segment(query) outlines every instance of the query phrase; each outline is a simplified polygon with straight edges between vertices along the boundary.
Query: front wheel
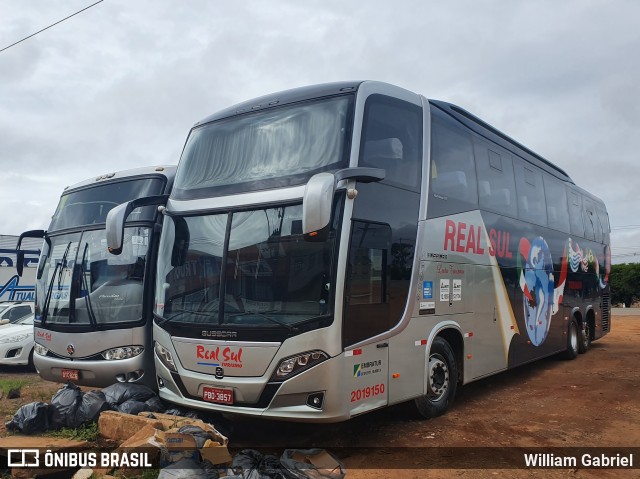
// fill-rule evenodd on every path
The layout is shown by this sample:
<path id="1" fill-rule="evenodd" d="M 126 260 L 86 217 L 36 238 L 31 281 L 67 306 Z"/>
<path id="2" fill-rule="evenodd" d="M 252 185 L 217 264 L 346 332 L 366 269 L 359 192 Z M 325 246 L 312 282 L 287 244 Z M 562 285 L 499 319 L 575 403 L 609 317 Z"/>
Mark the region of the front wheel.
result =
<path id="1" fill-rule="evenodd" d="M 567 336 L 567 348 L 564 354 L 566 359 L 573 360 L 578 356 L 579 350 L 579 338 L 578 327 L 577 323 L 575 319 L 571 319 L 568 325 Z"/>
<path id="2" fill-rule="evenodd" d="M 36 370 L 34 363 L 34 349 L 32 348 L 29 354 L 28 358 L 28 362 L 27 366 L 29 370 L 33 371 L 37 371 Z"/>
<path id="3" fill-rule="evenodd" d="M 439 336 L 434 339 L 430 351 L 426 371 L 427 393 L 423 396 L 419 397 L 415 399 L 415 406 L 418 414 L 424 418 L 431 418 L 439 416 L 445 413 L 453 401 L 456 393 L 458 378 L 458 368 L 453 350 L 447 341 Z"/>

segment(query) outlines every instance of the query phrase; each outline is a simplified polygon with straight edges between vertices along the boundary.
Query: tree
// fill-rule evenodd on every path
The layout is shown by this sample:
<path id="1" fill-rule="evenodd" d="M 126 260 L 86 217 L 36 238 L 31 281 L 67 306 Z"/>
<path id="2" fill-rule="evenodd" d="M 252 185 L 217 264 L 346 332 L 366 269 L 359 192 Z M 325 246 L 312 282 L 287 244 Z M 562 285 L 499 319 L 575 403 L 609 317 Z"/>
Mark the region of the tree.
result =
<path id="1" fill-rule="evenodd" d="M 627 308 L 640 299 L 640 263 L 633 263 L 631 264 L 622 264 L 612 265 L 610 275 L 609 281 L 611 288 L 611 295 L 612 304 L 624 304 Z"/>

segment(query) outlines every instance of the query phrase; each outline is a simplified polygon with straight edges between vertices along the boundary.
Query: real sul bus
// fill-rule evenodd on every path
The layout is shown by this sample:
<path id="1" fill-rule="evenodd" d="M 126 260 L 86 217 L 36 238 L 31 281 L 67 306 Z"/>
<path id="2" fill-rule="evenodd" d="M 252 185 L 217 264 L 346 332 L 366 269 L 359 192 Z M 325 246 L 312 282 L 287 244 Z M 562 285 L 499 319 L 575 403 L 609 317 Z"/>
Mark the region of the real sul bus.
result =
<path id="1" fill-rule="evenodd" d="M 558 352 L 573 358 L 609 331 L 609 221 L 603 201 L 575 185 L 566 172 L 461 108 L 384 83 L 367 81 L 318 85 L 281 92 L 239 104 L 208 117 L 191 128 L 180 160 L 173 190 L 163 210 L 165 218 L 158 257 L 153 334 L 159 395 L 165 400 L 191 408 L 308 422 L 340 421 L 391 404 L 412 401 L 425 418 L 440 415 L 452 404 L 458 386 Z M 107 241 L 114 251 L 120 248 L 122 226 L 130 205 L 113 208 L 107 222 Z"/>
<path id="2" fill-rule="evenodd" d="M 158 214 L 156 207 L 132 204 L 132 211 L 125 226 L 122 253 L 116 257 L 106 251 L 105 222 L 108 213 L 113 207 L 140 197 L 165 198 L 172 187 L 176 166 L 153 166 L 99 175 L 64 189 L 47 231 L 37 230 L 25 232 L 19 237 L 18 248 L 24 237 L 45 238 L 37 270 L 36 293 L 34 364 L 40 376 L 48 380 L 58 382 L 71 381 L 85 386 L 105 387 L 117 382 L 141 383 L 157 388 L 152 349 L 152 316 L 156 257 L 163 216 Z"/>

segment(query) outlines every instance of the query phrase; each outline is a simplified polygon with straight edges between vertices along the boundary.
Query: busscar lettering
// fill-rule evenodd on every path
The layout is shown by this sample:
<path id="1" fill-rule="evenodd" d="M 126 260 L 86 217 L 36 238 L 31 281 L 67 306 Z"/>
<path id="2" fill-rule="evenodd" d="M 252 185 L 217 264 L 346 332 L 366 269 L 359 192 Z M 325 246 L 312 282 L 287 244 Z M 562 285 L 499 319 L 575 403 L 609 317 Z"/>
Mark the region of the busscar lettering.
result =
<path id="1" fill-rule="evenodd" d="M 479 255 L 484 255 L 486 250 L 491 257 L 506 258 L 508 259 L 514 257 L 510 249 L 510 232 L 492 229 L 488 231 L 489 243 L 487 246 L 482 226 L 476 225 L 469 225 L 463 222 L 456 222 L 452 220 L 446 220 L 445 225 L 443 250 L 461 253 Z"/>

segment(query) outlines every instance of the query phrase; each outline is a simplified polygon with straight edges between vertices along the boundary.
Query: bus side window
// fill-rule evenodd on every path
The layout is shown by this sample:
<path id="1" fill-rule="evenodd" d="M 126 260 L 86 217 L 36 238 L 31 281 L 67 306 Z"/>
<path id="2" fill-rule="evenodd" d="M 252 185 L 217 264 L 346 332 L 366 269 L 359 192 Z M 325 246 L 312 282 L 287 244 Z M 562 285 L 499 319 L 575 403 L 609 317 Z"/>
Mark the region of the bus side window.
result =
<path id="1" fill-rule="evenodd" d="M 548 223 L 549 227 L 568 233 L 569 233 L 569 211 L 567 208 L 567 193 L 563 183 L 549 176 L 544 175 L 544 186 L 546 199 Z"/>
<path id="2" fill-rule="evenodd" d="M 377 94 L 369 96 L 365 108 L 363 131 L 363 136 L 361 140 L 359 165 L 384 169 L 386 174 L 382 183 L 415 191 L 419 191 L 422 153 L 422 109 L 414 104 Z"/>
<path id="3" fill-rule="evenodd" d="M 350 345 L 373 336 L 389 329 L 390 325 L 388 294 L 389 281 L 388 256 L 391 243 L 391 229 L 388 225 L 359 221 L 353 221 L 347 276 L 346 299 L 346 310 L 344 328 L 344 346 Z"/>
<path id="4" fill-rule="evenodd" d="M 594 213 L 594 207 L 592 202 L 589 198 L 585 197 L 583 199 L 583 210 L 585 230 L 585 238 L 591 240 L 595 240 L 601 243 L 601 230 L 599 229 L 599 225 L 596 224 L 597 220 Z M 597 235 L 599 231 L 600 235 Z"/>
<path id="5" fill-rule="evenodd" d="M 496 147 L 490 147 L 474 137 L 475 152 L 477 169 L 479 203 L 480 207 L 513 217 L 517 217 L 517 209 L 512 159 L 510 155 L 498 153 Z"/>
<path id="6" fill-rule="evenodd" d="M 576 236 L 583 237 L 584 235 L 584 226 L 582 212 L 582 197 L 576 191 L 569 190 L 569 208 L 570 222 L 571 234 Z"/>
<path id="7" fill-rule="evenodd" d="M 433 218 L 472 210 L 477 208 L 477 185 L 472 143 L 468 133 L 454 125 L 450 125 L 438 116 L 432 114 L 431 172 L 429 182 L 428 217 Z"/>
<path id="8" fill-rule="evenodd" d="M 547 226 L 547 215 L 544 189 L 542 181 L 542 173 L 536 168 L 531 165 L 518 161 L 514 161 L 514 165 L 518 203 L 518 208 L 519 218 L 525 221 L 534 223 L 543 226 Z"/>
<path id="9" fill-rule="evenodd" d="M 606 243 L 606 240 L 610 232 L 610 228 L 608 220 L 608 216 L 606 210 L 602 204 L 596 204 L 596 212 L 598 216 L 602 229 L 603 239 Z"/>

